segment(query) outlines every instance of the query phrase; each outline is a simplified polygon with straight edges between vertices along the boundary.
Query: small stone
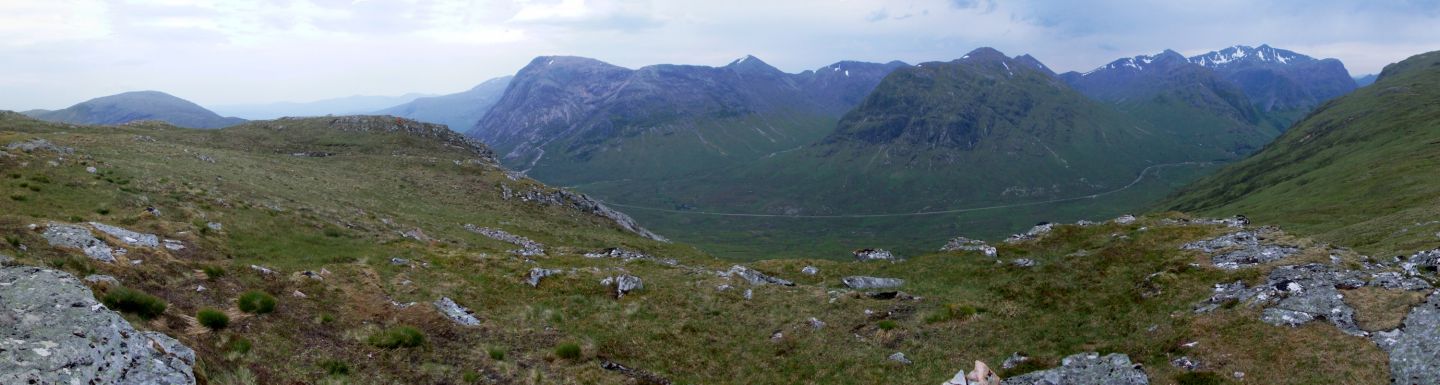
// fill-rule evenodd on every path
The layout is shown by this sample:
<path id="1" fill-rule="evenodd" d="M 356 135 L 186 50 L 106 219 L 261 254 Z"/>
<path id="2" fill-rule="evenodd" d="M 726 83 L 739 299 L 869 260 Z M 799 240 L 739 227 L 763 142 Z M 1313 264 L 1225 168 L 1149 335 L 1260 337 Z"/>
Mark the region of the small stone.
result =
<path id="1" fill-rule="evenodd" d="M 211 230 L 216 231 L 221 231 L 223 228 L 223 224 L 218 222 L 209 222 L 205 225 Z"/>
<path id="2" fill-rule="evenodd" d="M 302 292 L 298 290 L 294 290 L 291 295 L 297 298 L 307 298 L 307 295 Z"/>
<path id="3" fill-rule="evenodd" d="M 860 262 L 875 261 L 889 261 L 894 262 L 900 259 L 888 250 L 866 248 L 853 251 L 852 253 L 855 259 Z"/>
<path id="4" fill-rule="evenodd" d="M 268 268 L 252 264 L 252 265 L 248 266 L 253 270 L 254 270 L 264 275 L 269 275 L 274 273 L 274 271 Z"/>
<path id="5" fill-rule="evenodd" d="M 1030 360 L 1029 356 L 1023 353 L 1019 352 L 1015 352 L 1009 357 L 1003 361 L 1001 367 L 1004 369 L 1010 369 L 1014 368 L 1023 363 Z"/>
<path id="6" fill-rule="evenodd" d="M 447 297 L 443 297 L 432 304 L 441 312 L 441 313 L 454 322 L 461 325 L 470 326 L 479 325 L 480 321 L 475 317 L 472 311 L 459 305 Z"/>
<path id="7" fill-rule="evenodd" d="M 816 329 L 816 330 L 824 328 L 826 325 L 826 323 L 814 317 L 810 317 L 808 323 L 812 329 Z"/>
<path id="8" fill-rule="evenodd" d="M 92 274 L 84 278 L 85 281 L 96 284 L 105 284 L 116 287 L 120 286 L 120 282 L 115 277 L 107 275 Z"/>
<path id="9" fill-rule="evenodd" d="M 395 257 L 390 258 L 390 263 L 393 265 L 400 266 L 409 265 L 410 261 L 407 259 Z"/>
<path id="10" fill-rule="evenodd" d="M 897 362 L 903 365 L 910 365 L 914 363 L 904 355 L 906 354 L 901 352 L 896 352 L 888 357 L 889 360 Z"/>
<path id="11" fill-rule="evenodd" d="M 807 275 L 811 275 L 811 276 L 815 275 L 819 273 L 819 269 L 813 266 L 805 266 L 805 267 L 801 269 L 801 273 Z"/>
<path id="12" fill-rule="evenodd" d="M 1037 262 L 1032 259 L 1023 258 L 1019 259 L 1011 260 L 1011 264 L 1018 267 L 1032 267 L 1036 266 Z"/>
<path id="13" fill-rule="evenodd" d="M 744 299 L 749 300 L 753 299 L 753 290 L 751 289 L 746 289 L 746 290 L 743 295 Z"/>
<path id="14" fill-rule="evenodd" d="M 554 275 L 562 273 L 562 270 L 538 268 L 539 267 L 530 269 L 526 282 L 533 287 L 538 287 L 542 279 Z"/>
<path id="15" fill-rule="evenodd" d="M 98 172 L 98 171 L 95 167 L 91 166 L 90 167 L 86 167 L 86 172 L 89 173 L 93 174 Z"/>
<path id="16" fill-rule="evenodd" d="M 202 292 L 207 290 L 207 288 L 202 285 L 197 285 L 195 291 L 198 292 Z"/>
<path id="17" fill-rule="evenodd" d="M 1179 368 L 1184 370 L 1191 371 L 1195 370 L 1199 365 L 1198 363 L 1191 359 L 1187 356 L 1183 356 L 1175 359 L 1170 362 L 1173 367 Z"/>
<path id="18" fill-rule="evenodd" d="M 783 332 L 779 331 L 774 331 L 770 337 L 770 341 L 773 342 L 779 342 L 783 340 L 784 338 Z"/>

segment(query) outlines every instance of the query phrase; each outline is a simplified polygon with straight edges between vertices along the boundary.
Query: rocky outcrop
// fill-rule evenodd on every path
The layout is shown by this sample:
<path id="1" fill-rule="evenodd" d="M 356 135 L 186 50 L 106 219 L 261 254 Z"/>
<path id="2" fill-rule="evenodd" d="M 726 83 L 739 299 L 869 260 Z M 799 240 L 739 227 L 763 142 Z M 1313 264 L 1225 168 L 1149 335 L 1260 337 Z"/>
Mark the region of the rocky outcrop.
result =
<path id="1" fill-rule="evenodd" d="M 892 288 L 902 286 L 905 281 L 901 279 L 893 278 L 887 278 L 863 276 L 848 276 L 841 279 L 844 285 L 852 289 L 869 289 Z"/>
<path id="2" fill-rule="evenodd" d="M 619 259 L 625 262 L 630 262 L 638 260 L 648 260 L 671 266 L 678 266 L 679 262 L 673 259 L 656 257 L 652 255 L 637 251 L 621 248 L 609 248 L 599 251 L 585 254 L 584 256 L 588 258 L 614 258 Z"/>
<path id="3" fill-rule="evenodd" d="M 1188 243 L 1181 247 L 1185 250 L 1198 250 L 1211 256 L 1212 262 L 1215 266 L 1226 269 L 1237 269 L 1272 262 L 1289 256 L 1299 251 L 1297 247 L 1275 243 L 1271 237 L 1277 230 L 1270 228 L 1262 228 L 1254 231 L 1239 231 L 1223 235 L 1216 238 Z"/>
<path id="4" fill-rule="evenodd" d="M 479 325 L 480 321 L 474 316 L 474 312 L 466 308 L 459 305 L 447 297 L 443 297 L 433 303 L 437 310 L 455 323 L 466 326 L 472 326 Z"/>
<path id="5" fill-rule="evenodd" d="M 329 127 L 340 131 L 357 132 L 401 133 L 424 138 L 435 139 L 449 147 L 465 150 L 491 164 L 499 164 L 493 151 L 487 146 L 478 140 L 472 139 L 455 132 L 443 125 L 419 122 L 414 120 L 390 116 L 343 116 L 331 118 L 327 123 Z M 261 123 L 269 127 L 281 129 L 292 120 L 305 120 L 314 118 L 287 118 Z"/>
<path id="6" fill-rule="evenodd" d="M 787 286 L 795 286 L 793 282 L 764 274 L 756 270 L 740 265 L 735 265 L 728 271 L 724 274 L 728 276 L 737 276 L 743 279 L 753 285 L 758 285 L 771 284 Z"/>
<path id="7" fill-rule="evenodd" d="M 631 292 L 643 289 L 643 281 L 638 277 L 632 275 L 624 274 L 605 278 L 600 283 L 610 289 L 617 299 L 621 298 Z"/>
<path id="8" fill-rule="evenodd" d="M 557 274 L 563 273 L 563 270 L 539 268 L 537 267 L 530 270 L 526 279 L 526 283 L 533 287 L 538 287 L 542 279 Z"/>
<path id="9" fill-rule="evenodd" d="M 1138 365 L 1131 362 L 1127 355 L 1118 353 L 1102 356 L 1094 352 L 1077 354 L 1064 358 L 1060 367 L 1028 373 L 1006 379 L 1002 383 L 1006 385 L 1149 385 L 1148 376 Z"/>
<path id="10" fill-rule="evenodd" d="M 16 150 L 24 152 L 32 152 L 41 150 L 53 152 L 66 155 L 75 153 L 73 148 L 58 146 L 44 139 L 31 139 L 33 140 L 8 143 L 6 150 Z"/>
<path id="11" fill-rule="evenodd" d="M 121 316 L 98 303 L 89 289 L 68 273 L 41 267 L 0 267 L 0 363 L 0 384 L 194 384 L 196 380 L 192 367 L 195 362 L 194 351 L 163 333 L 136 330 Z"/>
<path id="12" fill-rule="evenodd" d="M 114 226 L 112 226 L 96 222 L 89 222 L 91 226 L 102 233 L 106 234 L 124 243 L 132 246 L 149 247 L 160 247 L 160 240 L 156 235 L 141 233 Z"/>
<path id="13" fill-rule="evenodd" d="M 1040 223 L 1033 227 L 1025 233 L 1011 235 L 1005 242 L 1011 244 L 1019 243 L 1039 239 L 1053 230 L 1054 225 L 1050 223 Z"/>
<path id="14" fill-rule="evenodd" d="M 944 251 L 981 251 L 985 256 L 994 257 L 997 255 L 997 249 L 985 243 L 984 241 L 971 239 L 964 237 L 956 237 L 947 242 L 948 243 L 939 250 Z"/>
<path id="15" fill-rule="evenodd" d="M 1406 317 L 1402 326 L 1395 330 L 1376 333 L 1374 340 L 1380 348 L 1389 353 L 1389 362 L 1392 379 L 1391 384 L 1440 384 L 1440 291 L 1431 294 L 1426 302 L 1413 308 Z"/>
<path id="16" fill-rule="evenodd" d="M 644 228 L 626 214 L 609 208 L 601 202 L 583 194 L 561 189 L 554 190 L 547 192 L 540 189 L 532 189 L 519 193 L 511 192 L 507 186 L 502 197 L 508 200 L 514 197 L 526 202 L 535 202 L 540 204 L 567 207 L 601 217 L 610 220 L 623 229 L 644 237 L 661 242 L 669 242 L 667 239 Z"/>
<path id="17" fill-rule="evenodd" d="M 862 262 L 873 261 L 889 261 L 893 262 L 900 259 L 888 250 L 865 248 L 863 249 L 854 250 L 852 253 L 856 261 Z"/>
<path id="18" fill-rule="evenodd" d="M 105 262 L 115 262 L 115 251 L 109 245 L 95 237 L 88 229 L 78 226 L 58 223 L 47 226 L 42 236 L 52 246 L 79 249 L 90 258 Z"/>
<path id="19" fill-rule="evenodd" d="M 465 224 L 463 227 L 468 231 L 478 234 L 500 241 L 510 243 L 521 247 L 520 248 L 509 252 L 522 256 L 538 256 L 544 254 L 544 247 L 541 243 L 501 230 L 492 228 L 476 226 L 472 224 Z"/>

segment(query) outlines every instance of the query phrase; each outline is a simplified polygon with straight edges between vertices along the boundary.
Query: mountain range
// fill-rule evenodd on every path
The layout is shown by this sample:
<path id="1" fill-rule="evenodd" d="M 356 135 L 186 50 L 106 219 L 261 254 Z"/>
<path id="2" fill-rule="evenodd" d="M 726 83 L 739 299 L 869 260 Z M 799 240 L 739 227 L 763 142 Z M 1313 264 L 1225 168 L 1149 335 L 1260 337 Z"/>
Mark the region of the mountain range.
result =
<path id="1" fill-rule="evenodd" d="M 409 93 L 398 96 L 377 96 L 361 95 L 326 99 L 307 102 L 285 102 L 225 105 L 213 106 L 214 110 L 224 114 L 250 119 L 273 119 L 283 117 L 301 117 L 371 113 L 376 111 L 411 102 L 417 99 L 435 95 L 418 93 Z"/>
<path id="2" fill-rule="evenodd" d="M 486 81 L 464 92 L 438 96 L 422 97 L 406 103 L 376 111 L 374 113 L 403 117 L 431 123 L 444 124 L 452 130 L 459 132 L 467 131 L 479 121 L 502 96 L 513 77 L 507 76 Z"/>
<path id="3" fill-rule="evenodd" d="M 96 98 L 56 111 L 35 110 L 25 112 L 28 116 L 48 121 L 78 124 L 101 125 L 113 125 L 142 120 L 161 120 L 177 126 L 192 128 L 219 128 L 245 123 L 244 119 L 229 117 L 223 117 L 192 102 L 159 91 L 137 91 Z"/>

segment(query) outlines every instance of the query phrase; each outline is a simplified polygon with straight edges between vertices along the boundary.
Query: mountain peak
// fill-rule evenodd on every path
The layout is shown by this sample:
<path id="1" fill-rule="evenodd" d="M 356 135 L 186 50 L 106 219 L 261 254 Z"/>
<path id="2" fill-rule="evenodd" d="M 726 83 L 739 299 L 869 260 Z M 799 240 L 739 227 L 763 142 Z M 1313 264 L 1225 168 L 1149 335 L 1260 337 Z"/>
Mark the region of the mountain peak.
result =
<path id="1" fill-rule="evenodd" d="M 1262 44 L 1257 47 L 1252 47 L 1244 45 L 1238 45 L 1200 55 L 1190 57 L 1189 62 L 1212 68 L 1240 64 L 1262 64 L 1269 63 L 1288 64 L 1299 61 L 1313 61 L 1313 58 L 1287 50 L 1272 47 L 1267 44 Z"/>
<path id="2" fill-rule="evenodd" d="M 735 60 L 722 68 L 730 69 L 739 73 L 764 74 L 783 74 L 783 72 L 758 58 L 752 55 L 747 55 L 743 57 Z"/>
<path id="3" fill-rule="evenodd" d="M 1009 58 L 1002 52 L 990 47 L 981 47 L 973 50 L 961 57 L 961 60 L 986 61 L 1005 60 Z"/>

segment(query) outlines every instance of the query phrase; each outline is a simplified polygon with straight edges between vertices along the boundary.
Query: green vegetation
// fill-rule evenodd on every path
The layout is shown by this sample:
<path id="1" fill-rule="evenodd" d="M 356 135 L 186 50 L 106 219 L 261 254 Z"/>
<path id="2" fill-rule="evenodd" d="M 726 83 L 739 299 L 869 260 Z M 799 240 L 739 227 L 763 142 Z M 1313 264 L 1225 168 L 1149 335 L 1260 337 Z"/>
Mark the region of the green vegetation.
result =
<path id="1" fill-rule="evenodd" d="M 1186 372 L 1175 376 L 1176 383 L 1180 385 L 1222 385 L 1227 383 L 1223 376 L 1212 372 Z"/>
<path id="2" fill-rule="evenodd" d="M 337 375 L 342 376 L 349 375 L 351 371 L 350 367 L 346 362 L 335 360 L 325 360 L 320 363 L 319 366 L 326 371 L 327 374 L 332 375 Z"/>
<path id="3" fill-rule="evenodd" d="M 389 349 L 418 347 L 425 343 L 425 336 L 421 331 L 413 327 L 407 326 L 398 326 L 381 331 L 374 334 L 369 337 L 368 342 L 370 345 L 381 348 Z"/>
<path id="4" fill-rule="evenodd" d="M 213 331 L 217 331 L 225 328 L 229 325 L 230 319 L 223 311 L 216 309 L 211 309 L 207 308 L 197 312 L 196 318 L 199 324 Z"/>
<path id="5" fill-rule="evenodd" d="M 226 273 L 225 269 L 223 267 L 215 265 L 209 265 L 202 267 L 202 271 L 208 279 L 212 280 L 224 277 Z"/>
<path id="6" fill-rule="evenodd" d="M 153 319 L 164 313 L 167 306 L 164 300 L 140 291 L 122 287 L 112 288 L 101 298 L 101 302 L 113 310 L 134 314 L 142 319 L 147 320 Z"/>
<path id="7" fill-rule="evenodd" d="M 502 348 L 498 347 L 492 347 L 487 349 L 489 356 L 492 360 L 499 361 L 503 361 L 505 358 L 506 350 Z"/>
<path id="8" fill-rule="evenodd" d="M 555 348 L 555 355 L 560 358 L 570 360 L 574 360 L 579 359 L 582 353 L 582 349 L 580 345 L 572 342 L 565 343 L 562 343 Z"/>
<path id="9" fill-rule="evenodd" d="M 1440 97 L 1439 53 L 1431 52 L 1386 67 L 1378 82 L 1323 105 L 1257 154 L 1190 185 L 1164 202 L 1161 207 L 1214 215 L 1245 214 L 1257 222 L 1275 224 L 1372 254 L 1391 255 L 1440 246 L 1440 222 L 1433 221 L 1440 213 L 1440 174 L 1424 171 L 1440 168 L 1440 158 L 1434 157 L 1434 143 L 1440 142 L 1440 110 L 1435 104 Z"/>
<path id="10" fill-rule="evenodd" d="M 273 312 L 276 306 L 276 299 L 267 293 L 259 291 L 250 291 L 241 295 L 237 300 L 237 307 L 242 311 L 254 314 L 265 314 Z"/>

